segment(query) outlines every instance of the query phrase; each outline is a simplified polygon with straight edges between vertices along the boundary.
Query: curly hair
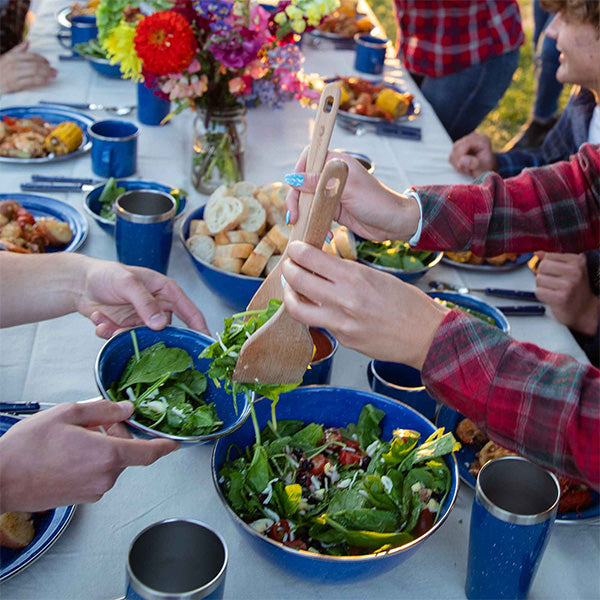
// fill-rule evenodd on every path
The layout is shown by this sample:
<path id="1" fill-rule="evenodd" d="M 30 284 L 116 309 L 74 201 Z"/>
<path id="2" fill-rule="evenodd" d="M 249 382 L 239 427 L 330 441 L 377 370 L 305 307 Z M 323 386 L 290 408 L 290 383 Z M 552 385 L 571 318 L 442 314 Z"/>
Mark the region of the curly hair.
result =
<path id="1" fill-rule="evenodd" d="M 600 34 L 600 0 L 541 0 L 541 5 L 546 11 L 554 13 L 559 12 L 568 20 L 572 20 L 577 22 L 590 24 L 594 26 Z"/>

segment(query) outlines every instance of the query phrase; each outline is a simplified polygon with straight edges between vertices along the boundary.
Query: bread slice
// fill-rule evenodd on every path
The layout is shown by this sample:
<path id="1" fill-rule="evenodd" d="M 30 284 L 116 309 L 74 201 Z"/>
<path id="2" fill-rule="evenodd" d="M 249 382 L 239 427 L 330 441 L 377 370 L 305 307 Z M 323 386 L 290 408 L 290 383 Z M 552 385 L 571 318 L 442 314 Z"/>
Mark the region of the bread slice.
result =
<path id="1" fill-rule="evenodd" d="M 290 232 L 290 228 L 286 226 L 276 225 L 268 231 L 267 237 L 273 242 L 276 247 L 279 254 L 283 253 L 286 247 L 289 240 Z"/>
<path id="2" fill-rule="evenodd" d="M 265 269 L 265 274 L 268 275 L 273 271 L 279 262 L 281 258 L 281 255 L 272 255 L 267 262 Z"/>
<path id="3" fill-rule="evenodd" d="M 352 260 L 357 260 L 356 241 L 354 234 L 347 227 L 343 226 L 333 230 L 333 240 L 337 252 L 342 258 Z"/>
<path id="4" fill-rule="evenodd" d="M 248 197 L 252 197 L 257 189 L 256 185 L 248 181 L 243 181 L 235 183 L 231 188 L 232 195 L 242 198 Z"/>
<path id="5" fill-rule="evenodd" d="M 232 196 L 225 196 L 214 198 L 211 196 L 205 207 L 204 216 L 209 232 L 214 235 L 220 232 L 234 229 L 246 218 L 247 210 L 245 203 L 241 200 Z"/>
<path id="6" fill-rule="evenodd" d="M 232 258 L 216 257 L 213 263 L 215 267 L 228 271 L 235 273 L 240 273 L 244 260 L 236 258 Z"/>
<path id="7" fill-rule="evenodd" d="M 245 220 L 241 222 L 240 229 L 245 231 L 254 232 L 261 236 L 265 232 L 267 216 L 265 210 L 258 200 L 252 197 L 246 197 L 242 199 L 246 205 L 247 213 Z"/>
<path id="8" fill-rule="evenodd" d="M 246 275 L 256 277 L 260 276 L 268 261 L 275 251 L 276 248 L 274 243 L 270 241 L 268 237 L 265 236 L 259 243 L 242 266 L 241 272 Z"/>
<path id="9" fill-rule="evenodd" d="M 226 184 L 222 184 L 210 195 L 209 200 L 215 200 L 221 198 L 225 196 L 232 196 L 231 190 L 231 186 Z"/>
<path id="10" fill-rule="evenodd" d="M 254 249 L 253 245 L 249 243 L 237 243 L 233 244 L 216 245 L 214 255 L 215 258 L 235 258 L 246 259 L 251 254 Z"/>
<path id="11" fill-rule="evenodd" d="M 325 242 L 322 247 L 322 250 L 328 254 L 332 255 L 333 256 L 338 256 L 338 254 L 336 250 L 335 241 L 333 240 L 330 242 Z"/>
<path id="12" fill-rule="evenodd" d="M 35 538 L 35 531 L 31 513 L 27 512 L 9 512 L 0 514 L 0 546 L 16 549 L 23 549 Z"/>
<path id="13" fill-rule="evenodd" d="M 236 230 L 231 231 L 217 233 L 214 239 L 216 244 L 219 245 L 235 243 L 249 243 L 255 246 L 259 240 L 259 235 L 255 232 Z"/>
<path id="14" fill-rule="evenodd" d="M 211 263 L 213 260 L 215 253 L 215 244 L 212 237 L 205 235 L 195 235 L 187 239 L 186 244 L 191 253 L 198 259 Z"/>
<path id="15" fill-rule="evenodd" d="M 197 235 L 209 235 L 210 233 L 207 226 L 205 221 L 200 219 L 195 219 L 191 221 L 190 220 L 189 237 Z"/>

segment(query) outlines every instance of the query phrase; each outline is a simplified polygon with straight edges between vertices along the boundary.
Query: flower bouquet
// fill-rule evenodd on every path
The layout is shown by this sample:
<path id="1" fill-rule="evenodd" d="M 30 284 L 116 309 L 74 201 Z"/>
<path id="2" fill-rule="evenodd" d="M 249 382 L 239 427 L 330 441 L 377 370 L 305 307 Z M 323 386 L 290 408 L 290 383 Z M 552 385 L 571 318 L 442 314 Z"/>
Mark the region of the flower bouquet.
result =
<path id="1" fill-rule="evenodd" d="M 234 182 L 243 178 L 243 157 L 245 141 L 245 115 L 247 107 L 265 103 L 274 107 L 293 99 L 309 102 L 318 95 L 301 69 L 302 57 L 298 43 L 301 34 L 314 28 L 338 6 L 338 0 L 286 0 L 268 10 L 247 0 L 176 0 L 170 3 L 165 0 L 153 0 L 149 3 L 155 12 L 145 15 L 140 11 L 141 1 L 102 0 L 98 12 L 99 39 L 112 61 L 120 63 L 124 77 L 140 80 L 156 94 L 169 99 L 174 107 L 167 119 L 187 108 L 197 111 L 194 129 L 193 184 L 199 191 L 210 193 L 223 182 Z"/>

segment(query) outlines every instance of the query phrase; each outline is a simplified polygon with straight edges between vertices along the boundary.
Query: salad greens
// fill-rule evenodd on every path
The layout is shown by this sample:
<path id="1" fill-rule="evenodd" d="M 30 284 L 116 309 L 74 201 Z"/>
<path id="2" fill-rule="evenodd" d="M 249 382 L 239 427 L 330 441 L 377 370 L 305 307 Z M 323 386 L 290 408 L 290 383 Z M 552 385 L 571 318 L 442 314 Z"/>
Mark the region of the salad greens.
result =
<path id="1" fill-rule="evenodd" d="M 357 246 L 357 252 L 358 258 L 386 268 L 393 268 L 408 271 L 418 270 L 422 269 L 429 263 L 433 252 L 413 250 L 406 242 L 400 241 L 389 241 L 379 242 L 366 240 L 361 242 Z"/>
<path id="2" fill-rule="evenodd" d="M 407 543 L 431 528 L 440 516 L 441 508 L 450 490 L 451 473 L 442 457 L 460 448 L 452 434 L 439 429 L 419 445 L 420 433 L 410 430 L 396 429 L 390 441 L 382 441 L 380 423 L 386 413 L 370 404 L 363 408 L 357 423 L 346 427 L 325 429 L 323 425 L 293 420 L 281 420 L 276 427 L 269 421 L 252 448 L 248 447 L 236 458 L 230 458 L 233 447 L 229 448 L 228 459 L 219 471 L 219 482 L 232 509 L 255 530 L 290 547 L 330 555 L 361 554 L 387 550 Z"/>
<path id="3" fill-rule="evenodd" d="M 497 326 L 495 319 L 492 317 L 480 312 L 461 305 L 458 305 L 452 302 L 447 300 L 443 300 L 439 298 L 434 298 L 435 301 L 444 306 L 450 309 L 454 309 L 456 308 L 481 320 L 495 326 Z"/>
<path id="4" fill-rule="evenodd" d="M 118 382 L 114 382 L 107 392 L 113 401 L 129 400 L 135 405 L 134 417 L 137 422 L 164 433 L 182 436 L 197 436 L 209 434 L 219 429 L 223 424 L 216 411 L 214 403 L 206 404 L 202 397 L 207 387 L 207 380 L 203 373 L 194 369 L 190 355 L 184 349 L 167 347 L 162 341 L 139 352 L 135 331 L 130 331 L 135 352 L 127 363 Z"/>
<path id="5" fill-rule="evenodd" d="M 97 39 L 92 39 L 87 42 L 76 44 L 73 49 L 77 53 L 85 57 L 100 59 L 108 59 L 108 55 L 106 51 L 102 46 Z"/>

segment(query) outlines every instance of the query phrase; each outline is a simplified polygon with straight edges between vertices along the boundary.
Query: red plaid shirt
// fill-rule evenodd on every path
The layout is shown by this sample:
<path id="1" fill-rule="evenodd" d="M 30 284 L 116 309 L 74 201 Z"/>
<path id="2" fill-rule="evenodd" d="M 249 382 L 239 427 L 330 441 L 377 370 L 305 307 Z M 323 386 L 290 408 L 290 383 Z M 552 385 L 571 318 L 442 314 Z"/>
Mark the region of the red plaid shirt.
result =
<path id="1" fill-rule="evenodd" d="M 401 35 L 400 52 L 407 70 L 417 74 L 437 77 L 457 72 L 520 47 L 524 40 L 517 0 L 395 0 L 399 26 Z"/>
<path id="2" fill-rule="evenodd" d="M 423 367 L 423 381 L 433 396 L 458 410 L 486 431 L 494 441 L 556 472 L 585 482 L 596 489 L 600 489 L 600 371 L 591 366 L 579 363 L 569 356 L 549 352 L 532 344 L 516 342 L 496 328 L 456 310 L 448 314 L 436 334 Z M 491 255 L 507 252 L 524 252 L 540 249 L 561 252 L 582 252 L 600 246 L 600 147 L 587 144 L 570 161 L 525 171 L 518 177 L 504 180 L 497 174 L 488 174 L 481 185 L 437 186 L 415 188 L 421 198 L 424 216 L 423 231 L 418 247 L 422 249 L 472 249 L 477 255 Z"/>

